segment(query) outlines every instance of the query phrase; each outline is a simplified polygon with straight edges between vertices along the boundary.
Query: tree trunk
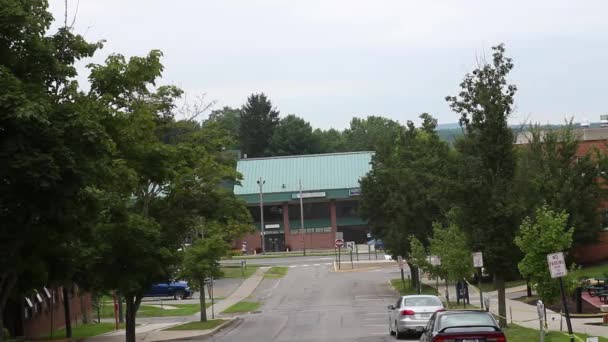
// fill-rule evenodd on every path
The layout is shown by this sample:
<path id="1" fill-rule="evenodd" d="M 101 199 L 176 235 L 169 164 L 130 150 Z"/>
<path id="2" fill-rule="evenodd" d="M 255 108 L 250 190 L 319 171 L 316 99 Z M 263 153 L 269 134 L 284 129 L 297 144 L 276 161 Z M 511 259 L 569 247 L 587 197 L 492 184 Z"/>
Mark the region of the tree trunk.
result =
<path id="1" fill-rule="evenodd" d="M 117 296 L 118 304 L 118 313 L 119 323 L 125 323 L 124 317 L 123 304 L 124 298 L 120 295 Z"/>
<path id="2" fill-rule="evenodd" d="M 70 304 L 69 293 L 66 285 L 62 287 L 63 300 L 64 308 L 65 330 L 65 334 L 66 338 L 71 339 L 72 335 L 71 317 L 70 310 Z"/>
<path id="3" fill-rule="evenodd" d="M 411 281 L 411 288 L 413 289 L 417 289 L 418 283 L 418 271 L 417 267 L 413 265 L 408 263 L 409 269 L 410 267 Z"/>
<path id="4" fill-rule="evenodd" d="M 202 280 L 199 280 L 199 286 L 200 292 L 199 296 L 201 313 L 200 314 L 200 321 L 202 322 L 206 322 L 207 320 L 206 310 L 205 299 L 205 292 L 204 279 L 200 279 Z"/>
<path id="5" fill-rule="evenodd" d="M 505 328 L 507 325 L 506 313 L 506 309 L 505 282 L 503 276 L 495 273 L 495 285 L 497 289 L 498 293 L 498 307 L 499 323 L 501 328 Z"/>
<path id="6" fill-rule="evenodd" d="M 136 318 L 135 318 L 138 307 L 136 304 L 136 299 L 134 295 L 130 294 L 125 296 L 126 304 L 126 325 L 125 338 L 126 336 L 125 342 L 136 342 L 135 326 Z"/>
<path id="7" fill-rule="evenodd" d="M 449 282 L 447 278 L 447 276 L 445 280 L 445 285 L 446 289 L 445 290 L 445 294 L 448 307 L 449 305 L 449 301 L 450 303 L 449 296 Z"/>

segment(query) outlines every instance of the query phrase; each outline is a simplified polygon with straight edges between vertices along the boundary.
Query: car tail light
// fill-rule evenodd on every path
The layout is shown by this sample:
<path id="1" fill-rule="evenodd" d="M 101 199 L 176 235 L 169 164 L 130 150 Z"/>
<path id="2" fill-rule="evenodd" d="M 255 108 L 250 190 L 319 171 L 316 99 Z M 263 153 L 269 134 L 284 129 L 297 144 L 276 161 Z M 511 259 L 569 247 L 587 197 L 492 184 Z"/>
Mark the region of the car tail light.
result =
<path id="1" fill-rule="evenodd" d="M 444 312 L 447 310 L 443 309 L 440 309 L 436 310 L 436 312 Z"/>
<path id="2" fill-rule="evenodd" d="M 401 310 L 400 313 L 402 316 L 406 316 L 415 315 L 415 312 L 413 310 L 409 310 L 405 309 L 407 310 Z"/>
<path id="3" fill-rule="evenodd" d="M 467 338 L 471 339 L 471 336 L 437 336 L 436 338 L 431 341 L 436 342 L 454 342 L 462 340 L 466 340 Z M 485 337 L 485 341 L 490 342 L 507 342 L 506 337 L 502 334 L 498 335 L 484 336 Z M 476 336 L 472 338 L 477 338 L 482 337 L 477 335 L 476 335 Z"/>

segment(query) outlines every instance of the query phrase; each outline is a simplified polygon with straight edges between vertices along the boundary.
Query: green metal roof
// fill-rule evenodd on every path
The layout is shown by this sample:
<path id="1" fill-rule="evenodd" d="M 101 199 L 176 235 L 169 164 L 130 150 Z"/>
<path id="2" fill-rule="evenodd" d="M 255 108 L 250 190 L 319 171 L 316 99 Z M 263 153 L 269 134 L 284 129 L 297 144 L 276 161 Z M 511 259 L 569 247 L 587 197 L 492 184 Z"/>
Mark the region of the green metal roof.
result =
<path id="1" fill-rule="evenodd" d="M 237 171 L 241 173 L 243 177 L 242 184 L 234 186 L 234 193 L 238 195 L 259 194 L 258 180 L 261 176 L 265 181 L 263 188 L 263 193 L 283 193 L 287 192 L 294 193 L 299 191 L 299 183 L 301 179 L 303 192 L 318 190 L 359 188 L 359 179 L 367 174 L 371 169 L 371 159 L 374 152 L 364 151 L 366 152 L 355 152 L 309 155 L 262 158 L 242 159 L 237 162 Z"/>

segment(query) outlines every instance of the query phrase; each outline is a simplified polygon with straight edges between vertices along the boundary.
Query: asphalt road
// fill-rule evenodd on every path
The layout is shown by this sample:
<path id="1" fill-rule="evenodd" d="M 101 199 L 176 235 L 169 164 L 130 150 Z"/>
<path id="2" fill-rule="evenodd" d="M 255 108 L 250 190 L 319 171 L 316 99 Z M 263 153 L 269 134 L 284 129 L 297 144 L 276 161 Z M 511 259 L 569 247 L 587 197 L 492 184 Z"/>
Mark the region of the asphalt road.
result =
<path id="1" fill-rule="evenodd" d="M 280 341 L 303 342 L 338 341 L 387 341 L 396 339 L 388 334 L 386 305 L 393 304 L 398 297 L 388 284 L 387 280 L 400 276 L 397 268 L 338 273 L 333 272 L 329 266 L 321 264 L 304 266 L 300 263 L 289 269 L 287 276 L 279 280 L 265 280 L 256 291 L 253 297 L 262 298 L 264 303 L 259 312 L 245 315 L 241 324 L 201 341 L 231 342 L 244 341 L 251 342 Z M 315 260 L 306 260 L 311 263 Z"/>

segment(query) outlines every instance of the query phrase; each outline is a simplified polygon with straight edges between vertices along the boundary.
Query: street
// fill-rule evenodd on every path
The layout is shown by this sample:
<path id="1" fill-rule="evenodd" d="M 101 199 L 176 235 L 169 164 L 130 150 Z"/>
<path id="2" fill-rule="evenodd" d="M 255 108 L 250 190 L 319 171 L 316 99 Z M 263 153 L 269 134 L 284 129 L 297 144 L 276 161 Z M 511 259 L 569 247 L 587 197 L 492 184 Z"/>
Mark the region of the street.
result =
<path id="1" fill-rule="evenodd" d="M 388 335 L 387 318 L 387 305 L 394 303 L 398 297 L 388 284 L 388 279 L 398 277 L 399 273 L 397 267 L 362 271 L 337 273 L 328 265 L 324 265 L 321 257 L 316 264 L 311 260 L 305 259 L 310 264 L 292 263 L 287 276 L 281 279 L 266 279 L 252 296 L 264 298 L 263 305 L 258 313 L 244 315 L 242 323 L 201 341 L 229 342 L 234 341 L 296 341 L 301 342 L 334 341 L 387 341 L 395 339 Z M 298 258 L 284 258 L 292 260 Z"/>

